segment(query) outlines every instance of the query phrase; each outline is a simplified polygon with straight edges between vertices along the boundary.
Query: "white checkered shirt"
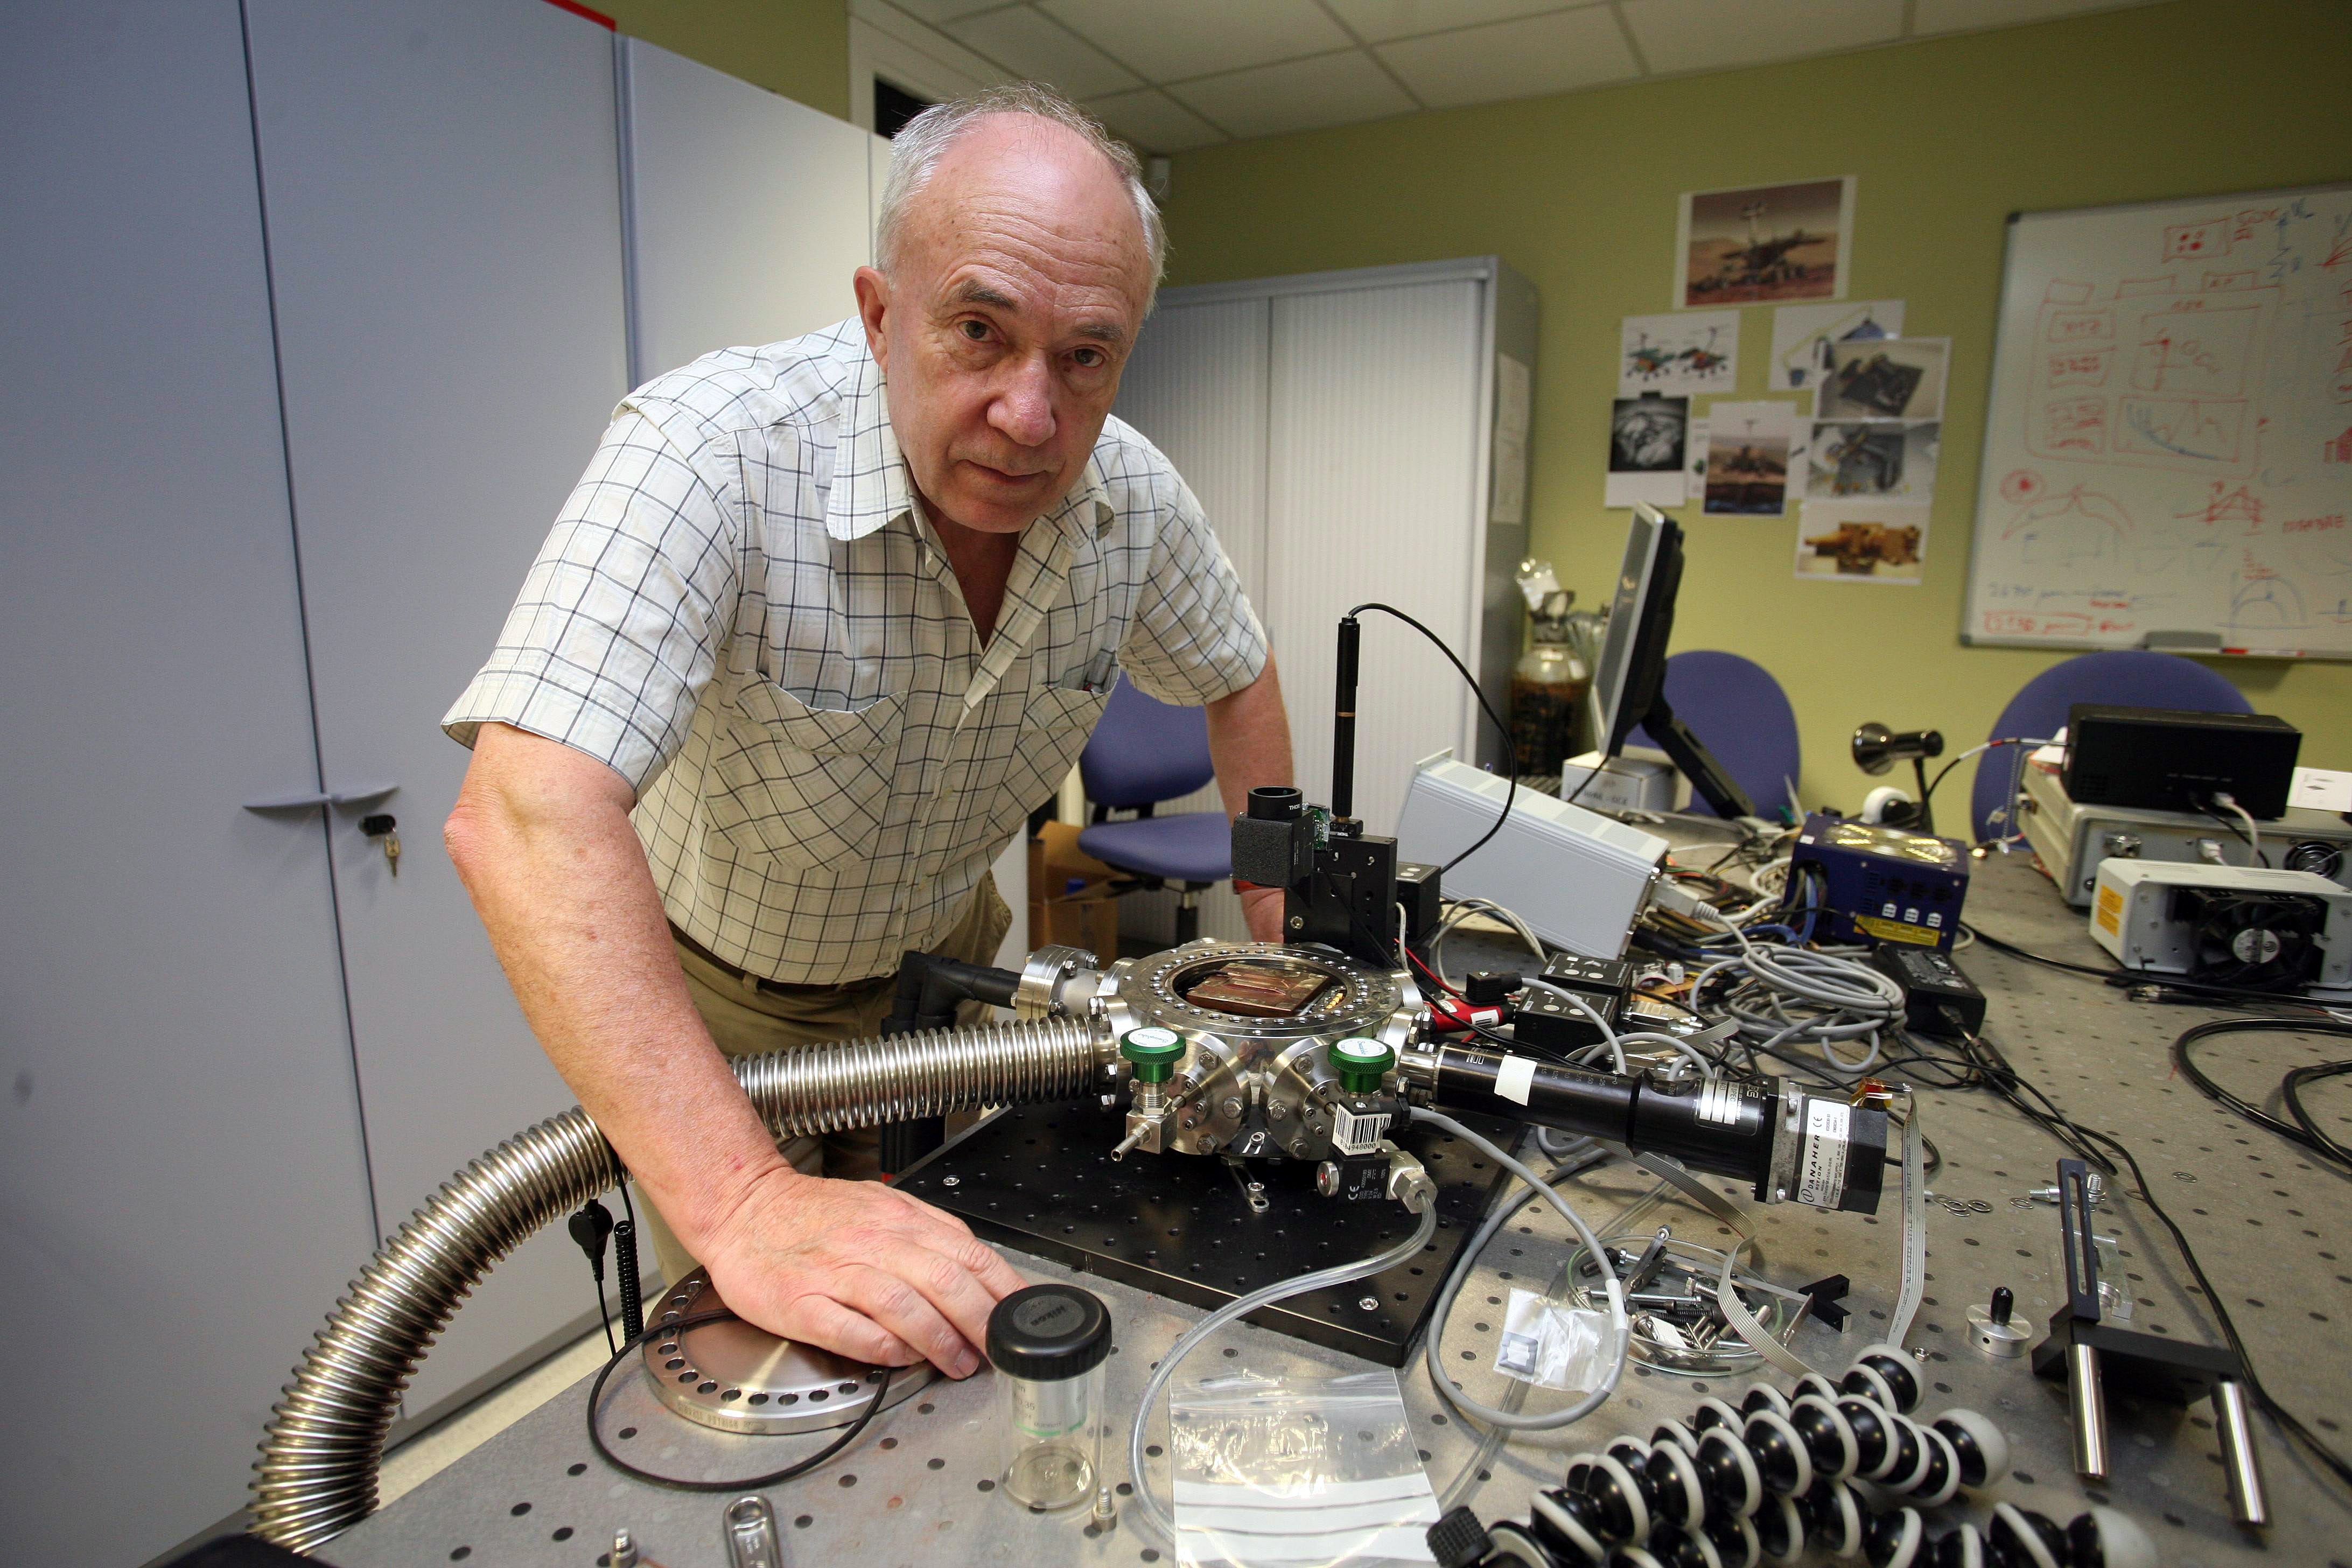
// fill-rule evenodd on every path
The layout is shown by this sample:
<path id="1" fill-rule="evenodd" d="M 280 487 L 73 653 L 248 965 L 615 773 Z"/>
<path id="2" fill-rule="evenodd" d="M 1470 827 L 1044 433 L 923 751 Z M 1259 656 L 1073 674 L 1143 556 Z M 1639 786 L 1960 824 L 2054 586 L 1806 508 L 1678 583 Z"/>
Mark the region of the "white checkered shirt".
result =
<path id="1" fill-rule="evenodd" d="M 714 353 L 650 383 L 625 399 L 530 572 L 488 660 L 442 721 L 451 737 L 469 745 L 480 722 L 498 721 L 567 744 L 612 766 L 640 792 L 634 818 L 671 919 L 703 947 L 753 974 L 827 984 L 893 972 L 904 952 L 943 938 L 1000 850 L 1034 808 L 1053 797 L 1102 710 L 1118 669 L 1162 701 L 1200 705 L 1246 687 L 1265 665 L 1266 638 L 1196 500 L 1160 451 L 1117 418 L 1109 419 L 1069 497 L 1025 530 L 992 637 L 981 646 L 938 538 L 921 514 L 887 417 L 881 375 L 855 319 L 791 342 Z"/>

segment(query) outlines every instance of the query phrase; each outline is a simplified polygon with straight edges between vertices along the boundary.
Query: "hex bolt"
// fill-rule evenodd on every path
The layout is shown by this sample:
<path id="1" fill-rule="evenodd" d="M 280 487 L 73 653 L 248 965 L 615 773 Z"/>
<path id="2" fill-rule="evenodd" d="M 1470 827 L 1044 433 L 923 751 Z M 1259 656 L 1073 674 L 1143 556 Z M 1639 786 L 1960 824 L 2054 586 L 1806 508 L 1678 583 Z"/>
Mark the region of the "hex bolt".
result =
<path id="1" fill-rule="evenodd" d="M 1237 1096 L 1228 1096 L 1221 1104 L 1219 1108 L 1220 1113 L 1228 1121 L 1239 1121 L 1243 1115 L 1244 1109 L 1242 1100 Z"/>
<path id="2" fill-rule="evenodd" d="M 1289 1108 L 1287 1104 L 1277 1100 L 1269 1105 L 1266 1114 L 1269 1121 L 1277 1123 L 1286 1120 L 1289 1115 Z"/>
<path id="3" fill-rule="evenodd" d="M 960 1185 L 961 1178 L 953 1173 L 941 1177 L 941 1185 L 945 1187 L 955 1187 Z"/>
<path id="4" fill-rule="evenodd" d="M 1366 1296 L 1360 1299 L 1358 1304 L 1360 1310 L 1368 1312 L 1377 1310 L 1380 1305 L 1378 1298 L 1371 1296 Z"/>

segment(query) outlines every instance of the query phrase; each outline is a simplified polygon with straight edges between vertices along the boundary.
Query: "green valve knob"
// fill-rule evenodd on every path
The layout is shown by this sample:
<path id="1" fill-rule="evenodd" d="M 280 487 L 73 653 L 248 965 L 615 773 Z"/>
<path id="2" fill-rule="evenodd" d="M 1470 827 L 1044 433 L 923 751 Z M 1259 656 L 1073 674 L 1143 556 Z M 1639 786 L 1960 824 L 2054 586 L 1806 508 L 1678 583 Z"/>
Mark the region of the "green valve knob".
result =
<path id="1" fill-rule="evenodd" d="M 1160 1084 L 1170 1080 L 1186 1048 L 1182 1037 L 1171 1029 L 1155 1026 L 1132 1029 L 1121 1037 L 1120 1055 L 1131 1064 L 1137 1083 Z"/>
<path id="2" fill-rule="evenodd" d="M 1395 1058 L 1392 1048 L 1369 1037 L 1355 1037 L 1340 1039 L 1329 1047 L 1328 1061 L 1338 1077 L 1341 1089 L 1351 1095 L 1377 1091 L 1384 1074 L 1392 1068 Z"/>

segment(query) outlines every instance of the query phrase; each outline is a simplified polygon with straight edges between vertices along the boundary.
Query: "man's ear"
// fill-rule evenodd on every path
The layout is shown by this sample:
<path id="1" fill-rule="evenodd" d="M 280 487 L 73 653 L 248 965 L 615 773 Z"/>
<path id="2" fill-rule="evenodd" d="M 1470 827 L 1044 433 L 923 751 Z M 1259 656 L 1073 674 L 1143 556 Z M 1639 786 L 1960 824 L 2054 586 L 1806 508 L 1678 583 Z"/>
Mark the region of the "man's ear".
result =
<path id="1" fill-rule="evenodd" d="M 879 367 L 887 374 L 887 318 L 890 304 L 889 283 L 886 276 L 873 267 L 859 267 L 854 276 L 853 284 L 870 353 Z"/>

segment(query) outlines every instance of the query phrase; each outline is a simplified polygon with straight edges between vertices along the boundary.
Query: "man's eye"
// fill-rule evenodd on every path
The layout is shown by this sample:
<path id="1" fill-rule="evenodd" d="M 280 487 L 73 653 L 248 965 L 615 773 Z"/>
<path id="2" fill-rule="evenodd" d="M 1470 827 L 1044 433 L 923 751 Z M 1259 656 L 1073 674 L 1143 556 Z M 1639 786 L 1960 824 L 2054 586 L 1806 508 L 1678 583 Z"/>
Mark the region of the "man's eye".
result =
<path id="1" fill-rule="evenodd" d="M 1097 368 L 1107 363 L 1106 357 L 1101 350 L 1087 348 L 1076 351 L 1073 357 L 1076 363 L 1085 368 Z"/>
<path id="2" fill-rule="evenodd" d="M 989 329 L 986 323 L 976 320 L 968 320 L 961 323 L 961 331 L 968 340 L 976 342 L 984 341 L 989 334 Z"/>

